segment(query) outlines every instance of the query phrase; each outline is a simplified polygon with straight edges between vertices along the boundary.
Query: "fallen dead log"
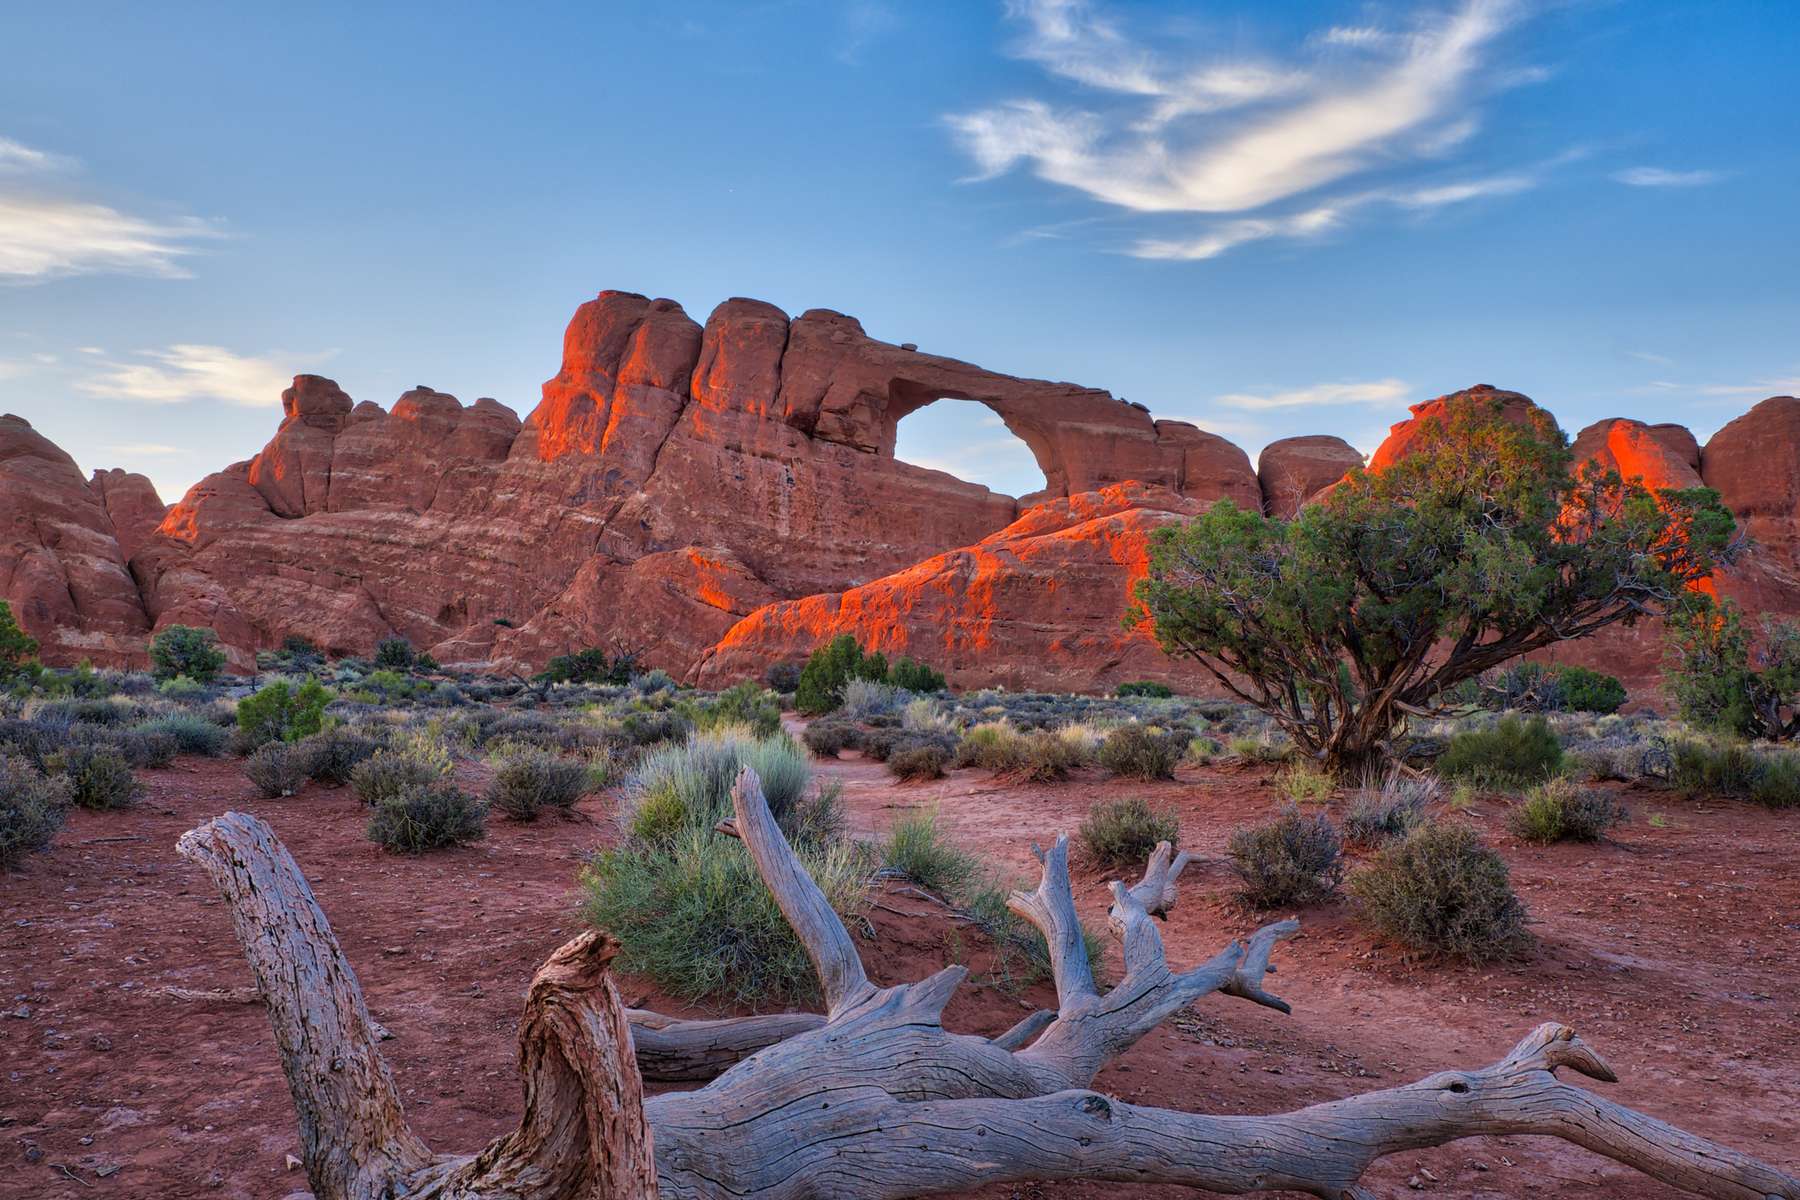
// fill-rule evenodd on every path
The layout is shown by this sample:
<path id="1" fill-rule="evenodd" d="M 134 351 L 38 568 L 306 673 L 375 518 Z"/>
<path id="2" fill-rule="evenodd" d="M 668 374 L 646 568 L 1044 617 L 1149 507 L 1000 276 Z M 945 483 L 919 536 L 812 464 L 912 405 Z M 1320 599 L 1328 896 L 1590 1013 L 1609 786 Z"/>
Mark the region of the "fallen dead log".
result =
<path id="1" fill-rule="evenodd" d="M 1069 1179 L 1178 1183 L 1229 1194 L 1286 1188 L 1328 1198 L 1366 1197 L 1357 1180 L 1381 1156 L 1473 1136 L 1525 1133 L 1563 1138 L 1694 1194 L 1727 1200 L 1800 1200 L 1800 1179 L 1557 1079 L 1559 1069 L 1610 1082 L 1611 1069 L 1566 1026 L 1541 1024 L 1498 1063 L 1272 1116 L 1224 1117 L 1129 1105 L 1087 1088 L 1098 1068 L 1172 1014 L 1213 992 L 1288 1011 L 1264 986 L 1272 949 L 1298 926 L 1278 921 L 1187 972 L 1170 969 L 1152 913 L 1168 910 L 1185 857 L 1160 846 L 1140 884 L 1112 884 L 1111 918 L 1123 941 L 1125 975 L 1103 994 L 1089 971 L 1070 887 L 1066 838 L 1043 854 L 1039 887 L 1012 895 L 1009 905 L 1046 935 L 1059 1003 L 993 1040 L 945 1032 L 939 1016 L 966 972 L 953 966 L 920 981 L 882 989 L 869 982 L 851 936 L 792 853 L 748 770 L 734 788 L 735 826 L 818 972 L 827 1013 L 684 1023 L 624 1009 L 607 972 L 617 943 L 588 932 L 557 950 L 530 984 L 518 1043 L 526 1109 L 520 1127 L 473 1156 L 435 1156 L 408 1127 L 355 977 L 298 867 L 262 821 L 233 812 L 183 835 L 180 852 L 205 867 L 221 890 L 267 1005 L 300 1121 L 304 1164 L 319 1200 L 453 1197 L 465 1200 L 731 1196 L 787 1200 L 832 1196 L 900 1199 L 1006 1181 Z M 723 1071 L 701 1088 L 644 1099 L 639 1070 L 657 1037 L 694 1040 L 654 1051 L 668 1070 Z"/>

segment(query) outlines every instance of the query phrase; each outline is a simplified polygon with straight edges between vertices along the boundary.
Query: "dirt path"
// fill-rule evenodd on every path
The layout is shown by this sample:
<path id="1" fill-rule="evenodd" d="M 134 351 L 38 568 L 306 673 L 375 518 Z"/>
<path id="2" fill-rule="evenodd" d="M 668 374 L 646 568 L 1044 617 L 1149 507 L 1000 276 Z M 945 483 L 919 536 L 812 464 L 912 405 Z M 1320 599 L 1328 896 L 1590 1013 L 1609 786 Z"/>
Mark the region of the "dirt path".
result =
<path id="1" fill-rule="evenodd" d="M 146 775 L 146 802 L 124 813 L 76 812 L 53 848 L 0 880 L 0 1197 L 285 1197 L 304 1193 L 304 1175 L 284 1162 L 297 1149 L 293 1113 L 260 1007 L 170 998 L 163 988 L 222 989 L 249 983 L 223 910 L 200 874 L 173 854 L 178 833 L 231 807 L 268 818 L 308 873 L 366 988 L 374 1015 L 396 1035 L 385 1046 L 417 1129 L 440 1149 L 473 1148 L 517 1119 L 512 1035 L 524 982 L 549 951 L 577 929 L 575 879 L 581 858 L 607 835 L 604 824 L 494 821 L 481 845 L 411 860 L 386 856 L 362 838 L 362 813 L 352 793 L 311 787 L 291 800 L 261 801 L 231 762 L 187 759 Z M 1524 849 L 1503 835 L 1494 803 L 1474 814 L 1506 852 L 1545 948 L 1530 964 L 1489 971 L 1405 966 L 1350 922 L 1341 904 L 1301 912 L 1307 931 L 1280 954 L 1276 990 L 1296 1005 L 1293 1017 L 1215 998 L 1151 1036 L 1103 1073 L 1098 1086 L 1132 1100 L 1224 1112 L 1270 1111 L 1401 1081 L 1444 1066 L 1488 1063 L 1539 1019 L 1568 1020 L 1606 1054 L 1625 1080 L 1607 1093 L 1791 1169 L 1800 1168 L 1800 996 L 1800 870 L 1793 861 L 1795 818 L 1736 805 L 1705 811 L 1646 796 L 1614 844 Z M 1180 811 L 1187 845 L 1216 859 L 1230 827 L 1276 806 L 1276 795 L 1260 770 L 1210 769 L 1169 785 L 1127 785 L 1090 779 L 1044 788 L 1013 788 L 971 771 L 931 785 L 895 785 L 878 765 L 849 759 L 824 769 L 844 779 L 853 828 L 864 836 L 883 832 L 898 808 L 937 803 L 953 838 L 1025 875 L 1031 842 L 1074 827 L 1092 800 L 1139 791 Z M 1370 1182 L 1393 1195 L 1410 1180 L 1443 1195 L 1661 1197 L 1673 1194 L 1572 1149 L 1510 1138 L 1397 1157 Z M 871 973 L 883 982 L 920 975 L 970 948 L 931 903 L 891 891 L 872 914 Z M 1228 876 L 1212 861 L 1193 872 L 1166 930 L 1172 962 L 1195 962 L 1256 922 L 1228 907 Z M 991 1034 L 1049 998 L 971 987 L 948 1011 L 951 1026 Z M 991 1195 L 1144 1196 L 1192 1193 L 1108 1185 L 996 1189 Z M 1086 917 L 1103 922 L 1101 881 L 1085 873 L 1077 881 Z M 626 979 L 626 998 L 674 1008 L 650 988 Z M 604 796 L 583 803 L 591 817 L 611 811 Z M 1644 819 L 1665 810 L 1665 829 Z"/>

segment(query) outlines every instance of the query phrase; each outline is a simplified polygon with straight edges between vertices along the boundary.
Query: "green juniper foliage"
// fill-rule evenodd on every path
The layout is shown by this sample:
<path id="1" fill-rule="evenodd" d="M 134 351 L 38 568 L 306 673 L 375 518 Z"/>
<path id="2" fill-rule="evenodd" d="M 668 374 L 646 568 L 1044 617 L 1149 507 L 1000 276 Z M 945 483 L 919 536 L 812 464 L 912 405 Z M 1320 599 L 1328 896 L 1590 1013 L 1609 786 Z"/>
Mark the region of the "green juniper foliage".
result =
<path id="1" fill-rule="evenodd" d="M 36 675 L 39 668 L 36 658 L 39 643 L 22 629 L 17 623 L 9 603 L 0 599 L 0 685 L 23 679 L 28 680 Z"/>
<path id="2" fill-rule="evenodd" d="M 814 652 L 803 669 L 796 690 L 796 708 L 806 715 L 820 715 L 834 710 L 842 704 L 844 687 L 852 678 L 883 682 L 889 673 L 885 659 L 880 653 L 865 654 L 853 635 L 843 633 Z"/>
<path id="3" fill-rule="evenodd" d="M 1694 584 L 1737 555 L 1733 517 L 1710 488 L 1649 490 L 1591 462 L 1571 474 L 1567 437 L 1539 409 L 1510 419 L 1497 398 L 1480 391 L 1450 398 L 1442 416 L 1426 416 L 1407 455 L 1378 471 L 1355 470 L 1323 500 L 1286 522 L 1221 501 L 1205 514 L 1155 531 L 1148 576 L 1137 585 L 1132 620 L 1149 619 L 1164 650 L 1196 660 L 1223 688 L 1272 716 L 1300 748 L 1333 768 L 1356 766 L 1380 754 L 1406 715 L 1443 711 L 1454 686 L 1524 653 L 1673 608 Z"/>
<path id="4" fill-rule="evenodd" d="M 1734 602 L 1715 604 L 1698 595 L 1668 625 L 1669 654 L 1664 684 L 1674 696 L 1683 719 L 1708 730 L 1783 741 L 1800 735 L 1800 627 L 1789 621 L 1764 619 L 1760 638 L 1753 641 Z"/>
<path id="5" fill-rule="evenodd" d="M 296 690 L 285 681 L 278 681 L 270 684 L 240 702 L 237 711 L 238 726 L 248 743 L 256 747 L 270 741 L 295 741 L 320 732 L 324 710 L 331 700 L 331 694 L 317 680 L 309 678 Z"/>
<path id="6" fill-rule="evenodd" d="M 152 641 L 150 649 L 154 675 L 159 679 L 170 679 L 183 676 L 200 683 L 211 683 L 218 675 L 226 663 L 225 653 L 218 649 L 216 635 L 212 629 L 172 625 L 157 634 Z"/>

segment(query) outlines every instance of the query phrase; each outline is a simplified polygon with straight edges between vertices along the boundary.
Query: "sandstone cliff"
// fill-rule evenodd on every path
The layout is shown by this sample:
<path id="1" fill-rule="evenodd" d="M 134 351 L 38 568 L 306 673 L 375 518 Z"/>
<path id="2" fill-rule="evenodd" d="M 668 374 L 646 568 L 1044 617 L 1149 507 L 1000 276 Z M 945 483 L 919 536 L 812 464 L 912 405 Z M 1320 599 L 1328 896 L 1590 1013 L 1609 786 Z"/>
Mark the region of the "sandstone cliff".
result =
<path id="1" fill-rule="evenodd" d="M 284 393 L 281 427 L 258 455 L 207 477 L 167 510 L 144 477 L 104 470 L 85 481 L 71 459 L 17 418 L 0 418 L 0 587 L 53 662 L 140 663 L 149 632 L 176 622 L 214 627 L 239 667 L 289 633 L 305 633 L 335 653 L 366 652 L 380 637 L 399 632 L 446 663 L 522 670 L 583 644 L 630 646 L 681 677 L 722 683 L 803 653 L 829 633 L 851 631 L 883 649 L 930 659 L 959 683 L 1094 689 L 1124 678 L 1188 676 L 1118 621 L 1152 528 L 1222 498 L 1288 516 L 1361 460 L 1340 438 L 1297 436 L 1270 443 L 1257 466 L 1227 440 L 1078 385 L 1019 378 L 870 338 L 854 318 L 822 309 L 791 318 L 759 300 L 728 299 L 701 326 L 672 301 L 608 291 L 580 307 L 565 332 L 561 366 L 526 419 L 491 398 L 468 405 L 421 384 L 386 410 L 307 374 Z M 1777 397 L 1724 428 L 1703 451 L 1685 430 L 1618 419 L 1583 430 L 1576 448 L 1659 486 L 1707 482 L 1738 507 L 1763 546 L 1735 588 L 1758 608 L 1800 608 L 1794 540 L 1800 401 Z M 898 421 L 941 397 L 983 403 L 1032 450 L 1048 486 L 1017 499 L 893 457 Z M 1378 464 L 1403 454 L 1418 414 L 1442 400 L 1417 407 L 1374 456 Z M 1527 397 L 1485 389 L 1525 413 Z"/>

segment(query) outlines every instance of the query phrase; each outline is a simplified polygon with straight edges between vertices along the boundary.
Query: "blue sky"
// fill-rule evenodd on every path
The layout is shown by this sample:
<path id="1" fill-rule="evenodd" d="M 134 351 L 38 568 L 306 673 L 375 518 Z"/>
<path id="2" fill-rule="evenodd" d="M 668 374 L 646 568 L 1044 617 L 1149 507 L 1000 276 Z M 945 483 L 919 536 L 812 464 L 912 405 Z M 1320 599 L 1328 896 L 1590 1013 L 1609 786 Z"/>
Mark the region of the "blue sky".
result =
<path id="1" fill-rule="evenodd" d="M 1787 0 L 1705 3 L 1461 0 L 1421 3 L 739 2 L 494 6 L 6 5 L 0 31 L 12 51 L 0 80 L 0 409 L 23 414 L 88 467 L 145 470 L 170 501 L 205 472 L 254 453 L 275 428 L 283 377 L 313 370 L 384 406 L 416 383 L 531 410 L 574 306 L 606 286 L 674 297 L 698 320 L 732 294 L 855 313 L 872 334 L 1012 372 L 1095 385 L 1257 448 L 1288 433 L 1335 432 L 1368 450 L 1410 402 L 1481 381 L 1527 391 L 1574 429 L 1606 415 L 1682 421 L 1703 436 L 1765 395 L 1800 391 L 1800 122 L 1791 84 L 1800 8 Z M 1018 493 L 1042 484 L 1028 454 L 968 406 L 945 401 L 903 423 L 900 454 Z"/>

